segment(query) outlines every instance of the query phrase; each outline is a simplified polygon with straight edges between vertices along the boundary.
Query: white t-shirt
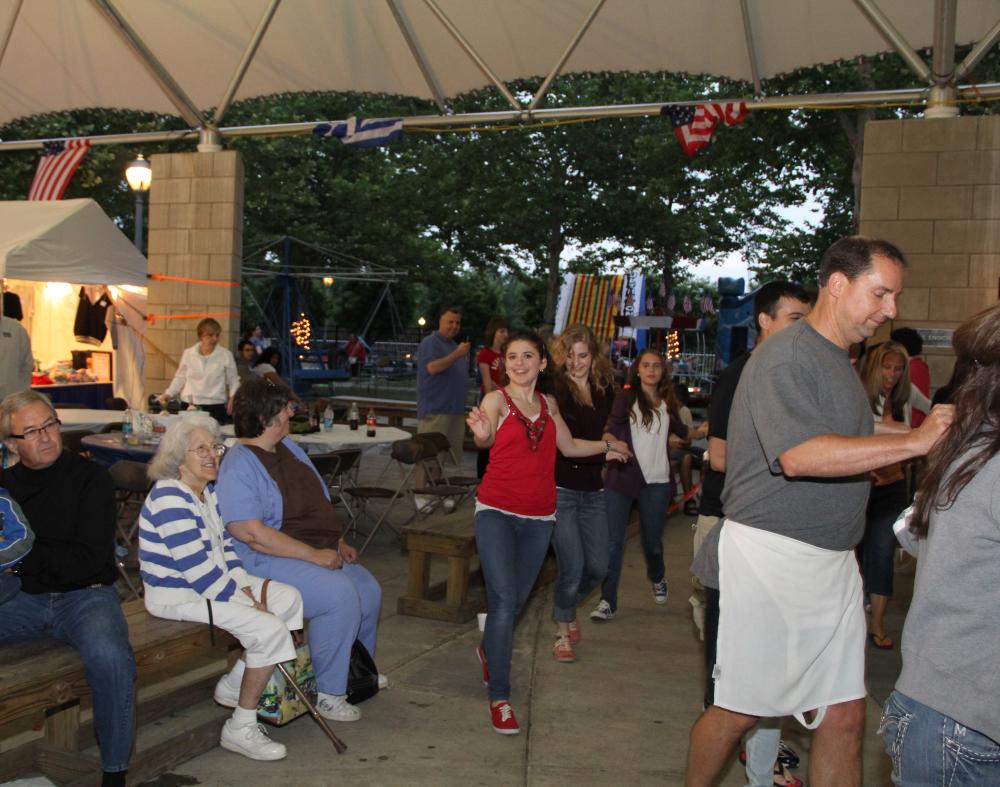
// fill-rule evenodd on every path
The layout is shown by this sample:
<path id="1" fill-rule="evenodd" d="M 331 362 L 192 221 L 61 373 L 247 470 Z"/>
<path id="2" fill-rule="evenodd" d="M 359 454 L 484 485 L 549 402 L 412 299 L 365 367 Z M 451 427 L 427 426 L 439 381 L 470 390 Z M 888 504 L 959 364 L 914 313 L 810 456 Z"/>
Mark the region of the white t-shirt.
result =
<path id="1" fill-rule="evenodd" d="M 647 483 L 666 483 L 670 481 L 670 473 L 668 453 L 669 417 L 666 403 L 662 402 L 655 413 L 649 431 L 643 426 L 641 413 L 638 403 L 633 405 L 632 412 L 634 419 L 630 419 L 630 427 L 633 451 L 640 468 Z"/>

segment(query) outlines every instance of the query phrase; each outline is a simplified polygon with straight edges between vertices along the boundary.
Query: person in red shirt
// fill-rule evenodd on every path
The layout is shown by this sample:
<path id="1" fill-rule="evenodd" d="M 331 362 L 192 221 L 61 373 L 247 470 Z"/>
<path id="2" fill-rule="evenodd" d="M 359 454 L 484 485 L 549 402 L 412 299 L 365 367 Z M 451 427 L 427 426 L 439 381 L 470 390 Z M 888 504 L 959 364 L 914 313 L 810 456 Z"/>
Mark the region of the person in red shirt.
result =
<path id="1" fill-rule="evenodd" d="M 480 379 L 480 402 L 487 393 L 503 387 L 505 374 L 501 349 L 508 337 L 508 324 L 505 319 L 498 317 L 492 317 L 488 323 L 485 332 L 485 344 L 479 351 L 476 357 L 476 363 Z M 477 457 L 477 478 L 482 479 L 489 461 L 489 449 L 479 450 Z"/>
<path id="2" fill-rule="evenodd" d="M 367 350 L 363 341 L 354 334 L 350 334 L 347 344 L 345 346 L 350 374 L 353 377 L 357 376 L 367 357 Z"/>
<path id="3" fill-rule="evenodd" d="M 489 695 L 493 730 L 501 734 L 516 734 L 520 730 L 510 704 L 510 668 L 514 624 L 536 580 L 551 539 L 557 499 L 555 477 L 556 448 L 565 456 L 588 456 L 603 452 L 607 459 L 624 461 L 631 455 L 624 440 L 584 440 L 573 438 L 554 399 L 535 390 L 538 376 L 547 363 L 543 341 L 533 333 L 513 333 L 502 350 L 509 384 L 487 395 L 479 406 L 471 409 L 466 421 L 479 448 L 492 448 L 491 462 L 478 489 L 474 524 L 478 549 L 487 592 L 488 609 L 483 640 L 477 649 Z"/>
<path id="4" fill-rule="evenodd" d="M 930 373 L 928 365 L 922 356 L 923 342 L 922 338 L 916 330 L 910 327 L 902 327 L 892 331 L 890 335 L 891 340 L 899 343 L 905 348 L 909 357 L 909 368 L 910 382 L 926 398 L 930 399 Z M 914 407 L 911 414 L 911 424 L 913 428 L 919 427 L 925 417 L 925 412 Z"/>

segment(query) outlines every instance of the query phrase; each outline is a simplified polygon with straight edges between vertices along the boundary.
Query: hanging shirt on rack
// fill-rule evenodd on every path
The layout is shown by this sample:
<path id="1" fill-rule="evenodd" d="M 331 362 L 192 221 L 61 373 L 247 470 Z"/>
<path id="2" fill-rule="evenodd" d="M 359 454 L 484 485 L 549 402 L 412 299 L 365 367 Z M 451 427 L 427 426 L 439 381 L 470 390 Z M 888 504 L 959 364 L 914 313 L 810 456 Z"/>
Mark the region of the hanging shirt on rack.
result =
<path id="1" fill-rule="evenodd" d="M 98 346 L 102 344 L 107 333 L 106 315 L 108 308 L 112 305 L 110 297 L 106 290 L 101 290 L 96 300 L 92 301 L 88 295 L 86 287 L 81 287 L 79 295 L 79 303 L 74 325 L 74 333 L 77 341 Z"/>

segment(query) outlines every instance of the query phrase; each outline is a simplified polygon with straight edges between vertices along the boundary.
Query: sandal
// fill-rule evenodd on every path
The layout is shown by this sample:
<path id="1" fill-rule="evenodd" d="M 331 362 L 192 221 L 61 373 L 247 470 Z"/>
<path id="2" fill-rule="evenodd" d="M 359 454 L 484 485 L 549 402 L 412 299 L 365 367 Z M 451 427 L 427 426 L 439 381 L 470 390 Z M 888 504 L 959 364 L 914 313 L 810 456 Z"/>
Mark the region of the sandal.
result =
<path id="1" fill-rule="evenodd" d="M 890 650 L 894 648 L 894 641 L 886 635 L 880 635 L 870 632 L 868 637 L 870 642 L 875 648 L 883 650 Z"/>
<path id="2" fill-rule="evenodd" d="M 778 762 L 775 766 L 774 771 L 773 785 L 776 787 L 802 787 L 803 782 L 791 773 L 782 763 Z"/>

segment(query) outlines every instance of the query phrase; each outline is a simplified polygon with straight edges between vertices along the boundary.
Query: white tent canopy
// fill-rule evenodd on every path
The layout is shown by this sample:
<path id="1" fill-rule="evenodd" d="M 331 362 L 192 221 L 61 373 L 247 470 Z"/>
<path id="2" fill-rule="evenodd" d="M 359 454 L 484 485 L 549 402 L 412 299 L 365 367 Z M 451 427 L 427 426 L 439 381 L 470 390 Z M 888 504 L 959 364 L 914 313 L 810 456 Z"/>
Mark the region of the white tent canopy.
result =
<path id="1" fill-rule="evenodd" d="M 586 71 L 664 71 L 714 74 L 754 82 L 804 66 L 897 49 L 928 84 L 951 78 L 953 63 L 935 64 L 934 73 L 918 51 L 935 43 L 978 43 L 987 51 L 997 38 L 1000 0 L 878 0 L 485 0 L 29 0 L 0 0 L 0 124 L 22 116 L 85 107 L 107 107 L 179 114 L 192 129 L 218 125 L 231 100 L 298 91 L 376 91 L 435 99 L 443 114 L 449 97 L 492 84 L 504 94 L 508 110 L 544 109 L 545 100 L 511 96 L 506 85 L 510 80 Z M 216 115 L 209 124 L 204 110 L 214 106 Z"/>
<path id="2" fill-rule="evenodd" d="M 90 198 L 60 201 L 0 201 L 0 273 L 8 278 L 35 281 L 71 282 L 77 284 L 128 284 L 146 287 L 147 261 L 99 206 Z"/>

